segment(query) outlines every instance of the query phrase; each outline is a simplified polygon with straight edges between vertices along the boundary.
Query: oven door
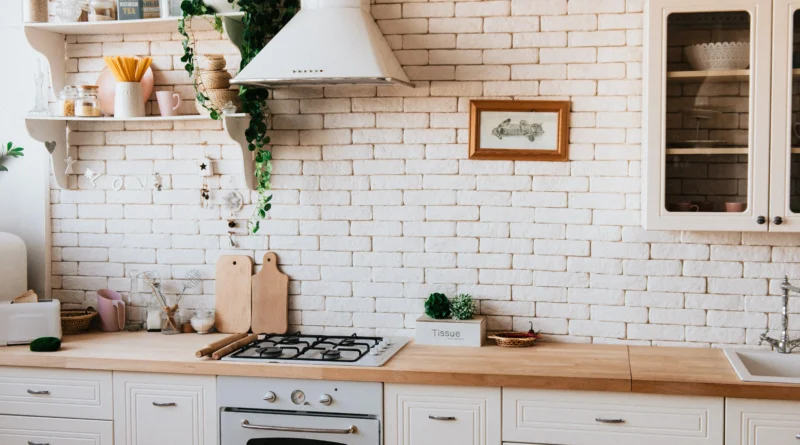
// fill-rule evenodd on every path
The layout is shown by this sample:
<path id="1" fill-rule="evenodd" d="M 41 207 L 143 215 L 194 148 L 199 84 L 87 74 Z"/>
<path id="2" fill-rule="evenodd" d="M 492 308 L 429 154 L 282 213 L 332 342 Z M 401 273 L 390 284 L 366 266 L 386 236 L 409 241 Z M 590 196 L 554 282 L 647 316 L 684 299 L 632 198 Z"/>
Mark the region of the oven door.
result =
<path id="1" fill-rule="evenodd" d="M 327 414 L 272 412 L 247 410 L 224 409 L 221 414 L 221 445 L 381 445 L 380 420 L 376 418 L 339 416 Z"/>

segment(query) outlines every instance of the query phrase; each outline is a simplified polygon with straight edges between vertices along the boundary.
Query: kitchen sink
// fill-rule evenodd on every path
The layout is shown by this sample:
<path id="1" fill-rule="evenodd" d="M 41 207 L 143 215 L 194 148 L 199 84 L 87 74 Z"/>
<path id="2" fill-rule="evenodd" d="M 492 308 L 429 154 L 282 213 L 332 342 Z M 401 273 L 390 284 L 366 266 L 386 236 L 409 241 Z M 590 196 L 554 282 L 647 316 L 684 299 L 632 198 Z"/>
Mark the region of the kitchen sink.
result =
<path id="1" fill-rule="evenodd" d="M 771 351 L 740 350 L 726 349 L 725 354 L 740 380 L 751 382 L 758 382 L 781 383 L 800 384 L 800 354 L 781 354 Z"/>

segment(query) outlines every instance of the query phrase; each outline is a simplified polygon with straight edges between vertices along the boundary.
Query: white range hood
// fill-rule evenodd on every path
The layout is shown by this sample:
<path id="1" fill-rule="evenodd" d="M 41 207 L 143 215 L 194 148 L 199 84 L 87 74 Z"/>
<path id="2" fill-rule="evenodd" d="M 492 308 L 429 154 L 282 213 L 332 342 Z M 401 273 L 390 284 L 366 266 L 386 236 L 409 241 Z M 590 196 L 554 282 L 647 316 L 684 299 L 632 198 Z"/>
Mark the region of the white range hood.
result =
<path id="1" fill-rule="evenodd" d="M 273 88 L 293 86 L 359 85 L 412 85 L 370 13 L 368 0 L 301 0 L 301 10 L 237 76 L 231 83 L 238 85 L 251 85 Z"/>

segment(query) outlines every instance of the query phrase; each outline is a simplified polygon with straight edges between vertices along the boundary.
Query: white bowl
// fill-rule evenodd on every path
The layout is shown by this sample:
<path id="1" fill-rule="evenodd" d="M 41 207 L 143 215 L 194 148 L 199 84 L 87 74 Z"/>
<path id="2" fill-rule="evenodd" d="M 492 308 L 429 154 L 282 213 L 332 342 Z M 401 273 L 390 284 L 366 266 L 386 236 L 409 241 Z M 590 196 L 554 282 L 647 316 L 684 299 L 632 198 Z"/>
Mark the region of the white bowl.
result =
<path id="1" fill-rule="evenodd" d="M 748 42 L 721 42 L 717 43 L 707 43 L 688 46 L 684 49 L 691 68 L 695 70 L 726 70 L 745 69 L 749 67 L 750 63 L 750 46 Z"/>

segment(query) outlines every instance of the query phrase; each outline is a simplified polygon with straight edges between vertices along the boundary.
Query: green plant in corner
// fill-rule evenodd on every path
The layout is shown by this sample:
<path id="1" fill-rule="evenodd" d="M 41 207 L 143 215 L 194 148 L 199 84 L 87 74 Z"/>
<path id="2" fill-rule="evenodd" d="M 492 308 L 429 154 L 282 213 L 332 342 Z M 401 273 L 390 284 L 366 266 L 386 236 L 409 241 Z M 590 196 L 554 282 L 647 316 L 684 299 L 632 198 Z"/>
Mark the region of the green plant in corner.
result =
<path id="1" fill-rule="evenodd" d="M 0 146 L 0 164 L 7 158 L 18 158 L 24 156 L 23 151 L 25 150 L 21 147 L 15 147 L 13 142 L 8 142 L 6 146 Z M 0 165 L 0 172 L 8 172 L 8 168 L 3 165 Z"/>
<path id="2" fill-rule="evenodd" d="M 473 297 L 468 294 L 461 294 L 451 300 L 451 308 L 453 317 L 459 320 L 468 320 L 472 319 L 475 311 L 475 303 Z"/>
<path id="3" fill-rule="evenodd" d="M 249 151 L 254 152 L 255 166 L 254 174 L 258 199 L 253 215 L 248 223 L 249 230 L 256 234 L 260 228 L 260 220 L 264 219 L 271 208 L 270 182 L 272 167 L 271 162 L 272 158 L 271 151 L 267 149 L 271 139 L 267 136 L 269 111 L 267 103 L 269 91 L 263 88 L 242 86 L 239 95 L 242 101 L 243 112 L 250 116 L 250 123 L 245 133 Z M 283 28 L 299 9 L 299 0 L 238 0 L 239 9 L 243 14 L 243 38 L 241 43 L 242 59 L 240 68 L 247 66 L 276 34 Z M 194 47 L 195 41 L 186 25 L 188 19 L 195 15 L 212 14 L 213 25 L 217 31 L 222 32 L 222 21 L 200 0 L 185 0 L 182 4 L 183 16 L 179 24 L 179 31 L 184 38 L 184 54 L 181 60 L 186 64 L 185 69 L 192 75 L 198 64 Z M 213 119 L 220 119 L 220 113 L 203 93 L 202 83 L 195 82 L 198 100 L 210 111 Z"/>
<path id="4" fill-rule="evenodd" d="M 222 19 L 217 15 L 215 11 L 207 7 L 202 0 L 184 0 L 181 4 L 182 16 L 178 22 L 178 31 L 183 38 L 182 44 L 184 53 L 180 61 L 184 63 L 185 69 L 193 79 L 194 86 L 197 100 L 203 107 L 209 111 L 212 119 L 216 120 L 220 119 L 220 110 L 216 108 L 205 92 L 205 88 L 201 76 L 195 76 L 195 72 L 199 67 L 197 56 L 195 49 L 196 43 L 191 27 L 193 17 L 200 17 L 210 23 L 214 30 L 220 33 L 223 33 L 223 28 Z"/>
<path id="5" fill-rule="evenodd" d="M 445 319 L 451 317 L 451 304 L 448 298 L 444 294 L 438 293 L 432 293 L 425 303 L 425 314 L 434 319 Z"/>

